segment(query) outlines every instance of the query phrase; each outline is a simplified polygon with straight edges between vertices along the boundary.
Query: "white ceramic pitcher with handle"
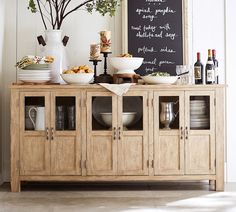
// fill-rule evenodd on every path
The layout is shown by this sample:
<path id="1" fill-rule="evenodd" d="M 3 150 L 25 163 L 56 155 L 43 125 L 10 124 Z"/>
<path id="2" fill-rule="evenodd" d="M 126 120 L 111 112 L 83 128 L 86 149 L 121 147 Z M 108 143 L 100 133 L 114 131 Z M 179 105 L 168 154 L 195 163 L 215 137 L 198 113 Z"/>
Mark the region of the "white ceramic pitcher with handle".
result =
<path id="1" fill-rule="evenodd" d="M 45 107 L 31 107 L 29 110 L 29 117 L 33 125 L 35 130 L 45 130 L 45 117 L 44 119 L 45 115 L 44 117 L 45 111 Z M 31 111 L 34 110 L 36 111 L 36 121 L 34 122 L 33 118 L 32 120 Z"/>

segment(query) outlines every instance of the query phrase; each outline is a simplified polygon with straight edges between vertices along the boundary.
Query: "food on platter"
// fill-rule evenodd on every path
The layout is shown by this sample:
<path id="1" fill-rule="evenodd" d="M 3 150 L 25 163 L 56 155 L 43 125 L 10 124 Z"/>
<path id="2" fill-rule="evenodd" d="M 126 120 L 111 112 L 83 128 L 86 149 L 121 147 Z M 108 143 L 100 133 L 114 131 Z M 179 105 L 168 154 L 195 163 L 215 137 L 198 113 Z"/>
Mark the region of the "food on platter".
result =
<path id="1" fill-rule="evenodd" d="M 44 57 L 39 56 L 27 55 L 28 56 L 24 56 L 21 60 L 16 63 L 16 67 L 20 69 L 22 69 L 26 68 L 26 67 L 34 64 L 45 65 L 45 64 L 47 65 L 53 63 L 54 59 L 52 56 L 42 56 Z"/>
<path id="2" fill-rule="evenodd" d="M 83 66 L 75 66 L 68 70 L 64 70 L 63 73 L 64 74 L 70 74 L 85 73 L 92 73 L 94 72 L 93 69 L 92 70 L 89 66 L 85 65 L 81 65 Z"/>
<path id="3" fill-rule="evenodd" d="M 152 73 L 148 75 L 142 77 L 142 79 L 143 79 L 145 83 L 152 84 L 172 84 L 176 83 L 176 82 L 178 78 L 178 76 L 170 76 L 170 74 L 166 72 L 156 72 Z"/>
<path id="4" fill-rule="evenodd" d="M 119 56 L 120 57 L 132 58 L 134 56 L 128 53 L 126 53 Z"/>
<path id="5" fill-rule="evenodd" d="M 94 75 L 94 71 L 89 67 L 87 65 L 83 65 L 81 66 L 77 66 L 70 68 L 72 69 L 66 70 L 61 75 L 61 76 L 64 81 L 69 84 L 87 84 L 92 80 Z"/>
<path id="6" fill-rule="evenodd" d="M 49 64 L 54 62 L 54 58 L 51 56 L 45 56 L 44 59 L 45 63 L 49 63 Z"/>
<path id="7" fill-rule="evenodd" d="M 169 76 L 171 75 L 167 72 L 155 72 L 148 75 L 149 76 L 156 76 L 154 77 L 159 76 L 166 76 L 164 77 Z"/>

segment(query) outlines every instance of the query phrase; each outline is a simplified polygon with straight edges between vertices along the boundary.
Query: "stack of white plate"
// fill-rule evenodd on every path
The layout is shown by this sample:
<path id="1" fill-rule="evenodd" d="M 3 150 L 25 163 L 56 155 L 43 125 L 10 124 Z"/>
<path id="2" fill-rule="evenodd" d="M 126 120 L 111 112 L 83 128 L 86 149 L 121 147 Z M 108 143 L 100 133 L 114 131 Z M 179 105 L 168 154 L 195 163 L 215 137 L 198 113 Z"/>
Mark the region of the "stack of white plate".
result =
<path id="1" fill-rule="evenodd" d="M 29 66 L 24 69 L 20 69 L 17 74 L 18 76 L 18 80 L 25 82 L 32 83 L 42 83 L 49 82 L 51 79 L 51 71 L 49 66 L 47 65 L 49 64 L 34 64 Z"/>
<path id="2" fill-rule="evenodd" d="M 190 127 L 193 128 L 200 129 L 204 129 L 209 128 L 210 122 L 209 118 L 207 114 L 207 106 L 205 101 L 203 100 L 191 100 L 190 103 Z"/>

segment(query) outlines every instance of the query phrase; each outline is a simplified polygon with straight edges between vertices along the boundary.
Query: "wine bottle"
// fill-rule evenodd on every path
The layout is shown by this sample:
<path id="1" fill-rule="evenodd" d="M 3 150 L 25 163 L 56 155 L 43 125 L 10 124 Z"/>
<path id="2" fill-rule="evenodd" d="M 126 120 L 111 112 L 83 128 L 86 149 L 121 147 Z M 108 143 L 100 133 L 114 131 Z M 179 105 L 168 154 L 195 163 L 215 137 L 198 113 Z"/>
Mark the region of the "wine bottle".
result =
<path id="1" fill-rule="evenodd" d="M 216 50 L 214 49 L 213 48 L 212 53 L 213 60 L 215 71 L 215 83 L 219 84 L 219 75 L 218 64 L 218 60 L 216 58 Z"/>
<path id="2" fill-rule="evenodd" d="M 197 52 L 197 60 L 195 64 L 194 65 L 194 72 L 195 84 L 203 84 L 203 64 L 201 63 L 200 52 Z"/>
<path id="3" fill-rule="evenodd" d="M 210 48 L 208 51 L 208 59 L 206 64 L 205 73 L 206 84 L 214 84 L 215 82 L 214 64 L 213 61 L 212 56 L 212 52 Z"/>

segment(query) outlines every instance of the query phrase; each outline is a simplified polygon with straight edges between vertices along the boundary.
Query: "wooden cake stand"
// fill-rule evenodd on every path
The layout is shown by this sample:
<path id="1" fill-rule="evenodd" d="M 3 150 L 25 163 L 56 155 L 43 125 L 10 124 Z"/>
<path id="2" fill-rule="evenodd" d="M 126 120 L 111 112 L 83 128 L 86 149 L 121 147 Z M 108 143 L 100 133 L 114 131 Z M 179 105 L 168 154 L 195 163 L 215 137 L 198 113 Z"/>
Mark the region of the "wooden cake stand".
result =
<path id="1" fill-rule="evenodd" d="M 135 74 L 130 74 L 126 73 L 128 74 L 114 74 L 113 76 L 113 80 L 114 84 L 119 84 L 127 82 L 134 83 L 138 83 L 138 79 L 142 78 L 139 76 L 141 75 Z"/>

